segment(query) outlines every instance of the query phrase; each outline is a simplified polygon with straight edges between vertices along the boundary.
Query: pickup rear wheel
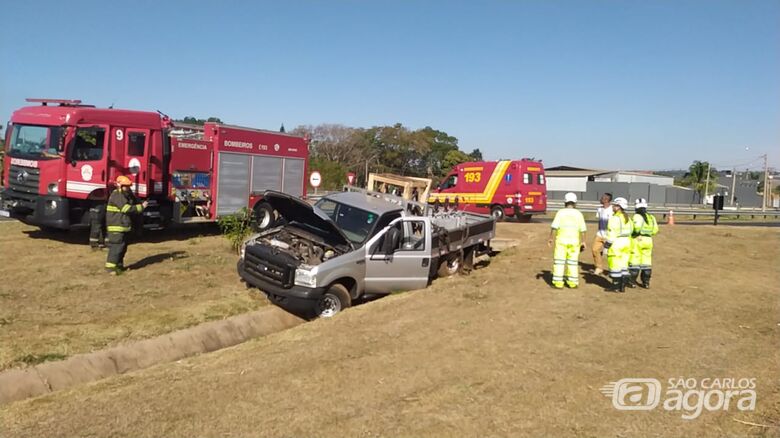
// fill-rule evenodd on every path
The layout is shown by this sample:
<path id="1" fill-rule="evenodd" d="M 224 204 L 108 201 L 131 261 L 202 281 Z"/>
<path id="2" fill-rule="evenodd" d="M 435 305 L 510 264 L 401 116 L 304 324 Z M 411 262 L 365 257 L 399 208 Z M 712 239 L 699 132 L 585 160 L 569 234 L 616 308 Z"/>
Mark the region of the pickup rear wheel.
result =
<path id="1" fill-rule="evenodd" d="M 504 208 L 502 206 L 498 205 L 494 205 L 491 209 L 491 216 L 492 216 L 499 222 L 504 220 L 505 216 Z"/>
<path id="2" fill-rule="evenodd" d="M 328 318 L 334 316 L 341 311 L 351 306 L 351 298 L 346 287 L 340 284 L 332 284 L 329 288 L 317 302 L 315 306 L 315 312 L 318 317 L 323 318 Z"/>
<path id="3" fill-rule="evenodd" d="M 462 260 L 461 255 L 454 255 L 448 257 L 442 261 L 438 269 L 438 277 L 443 278 L 451 276 L 456 274 L 460 269 L 462 264 Z"/>

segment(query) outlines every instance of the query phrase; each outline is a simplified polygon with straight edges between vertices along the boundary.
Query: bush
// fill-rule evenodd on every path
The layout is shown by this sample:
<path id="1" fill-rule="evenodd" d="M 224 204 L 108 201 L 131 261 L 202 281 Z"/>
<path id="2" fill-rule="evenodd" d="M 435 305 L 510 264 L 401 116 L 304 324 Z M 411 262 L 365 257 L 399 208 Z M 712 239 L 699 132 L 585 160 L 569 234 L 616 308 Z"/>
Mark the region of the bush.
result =
<path id="1" fill-rule="evenodd" d="M 243 242 L 253 231 L 253 212 L 247 208 L 243 208 L 236 213 L 232 215 L 223 216 L 218 219 L 219 226 L 223 234 L 229 241 L 233 250 L 238 252 Z"/>

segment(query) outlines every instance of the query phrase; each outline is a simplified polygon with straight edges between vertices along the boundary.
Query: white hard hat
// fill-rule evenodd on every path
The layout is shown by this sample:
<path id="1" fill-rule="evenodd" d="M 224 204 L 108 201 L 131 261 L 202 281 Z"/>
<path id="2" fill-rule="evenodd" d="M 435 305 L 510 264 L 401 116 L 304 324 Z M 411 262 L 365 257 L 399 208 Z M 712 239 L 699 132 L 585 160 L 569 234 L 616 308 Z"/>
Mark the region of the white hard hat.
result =
<path id="1" fill-rule="evenodd" d="M 621 197 L 618 197 L 612 201 L 612 205 L 616 205 L 620 206 L 624 211 L 628 208 L 628 202 L 625 198 Z"/>
<path id="2" fill-rule="evenodd" d="M 571 203 L 575 203 L 577 202 L 577 198 L 576 194 L 572 192 L 568 192 L 567 194 L 566 192 L 564 199 L 566 203 L 573 202 Z"/>
<path id="3" fill-rule="evenodd" d="M 637 198 L 635 202 L 635 208 L 647 208 L 648 206 L 647 200 L 643 198 Z"/>

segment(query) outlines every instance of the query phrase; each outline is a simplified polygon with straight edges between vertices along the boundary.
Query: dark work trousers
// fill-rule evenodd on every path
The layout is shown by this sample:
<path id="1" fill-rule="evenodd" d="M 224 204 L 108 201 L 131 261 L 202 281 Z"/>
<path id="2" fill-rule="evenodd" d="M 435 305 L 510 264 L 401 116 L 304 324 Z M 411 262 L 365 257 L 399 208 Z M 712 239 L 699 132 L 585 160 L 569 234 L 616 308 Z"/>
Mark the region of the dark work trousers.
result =
<path id="1" fill-rule="evenodd" d="M 116 232 L 108 232 L 108 248 L 109 248 L 106 265 L 105 266 L 106 270 L 119 270 L 124 269 L 123 262 L 127 249 L 126 233 Z"/>
<path id="2" fill-rule="evenodd" d="M 92 248 L 97 248 L 105 245 L 105 216 L 106 212 L 105 205 L 101 204 L 90 208 L 90 230 L 89 243 Z"/>

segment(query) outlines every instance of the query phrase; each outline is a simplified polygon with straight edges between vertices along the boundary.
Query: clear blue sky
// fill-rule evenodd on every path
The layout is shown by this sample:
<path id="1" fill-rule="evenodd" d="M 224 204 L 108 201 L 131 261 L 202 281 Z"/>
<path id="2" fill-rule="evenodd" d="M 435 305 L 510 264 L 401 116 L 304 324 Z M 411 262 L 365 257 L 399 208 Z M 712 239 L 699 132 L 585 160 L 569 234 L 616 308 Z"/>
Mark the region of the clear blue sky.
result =
<path id="1" fill-rule="evenodd" d="M 622 169 L 683 168 L 695 159 L 708 159 L 717 164 L 737 164 L 770 151 L 770 165 L 780 166 L 780 1 L 520 1 L 466 2 L 398 1 L 220 2 L 112 1 L 16 1 L 4 3 L 0 31 L 0 118 L 6 121 L 26 96 L 78 98 L 97 105 L 163 111 L 175 117 L 215 115 L 230 123 L 274 129 L 302 124 L 337 123 L 365 127 L 399 122 L 413 128 L 429 125 L 458 137 L 463 150 L 479 147 L 489 159 L 530 156 L 542 158 L 548 166 L 561 164 Z"/>

